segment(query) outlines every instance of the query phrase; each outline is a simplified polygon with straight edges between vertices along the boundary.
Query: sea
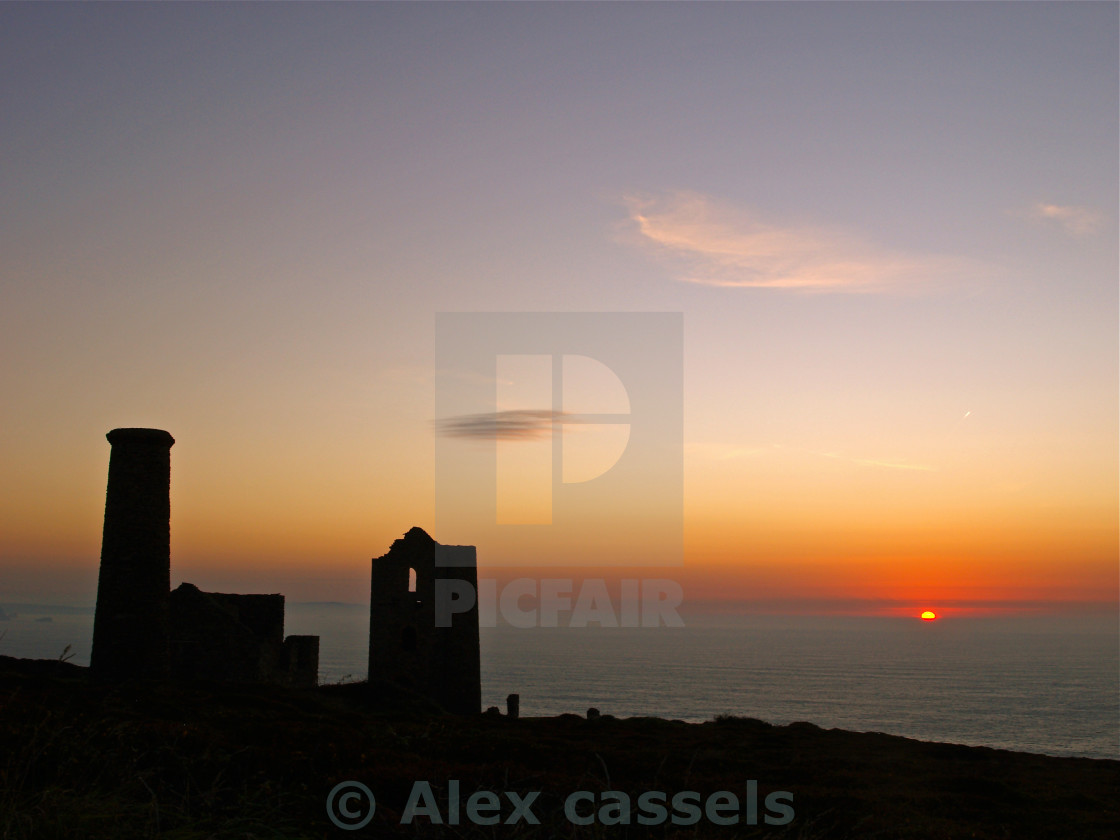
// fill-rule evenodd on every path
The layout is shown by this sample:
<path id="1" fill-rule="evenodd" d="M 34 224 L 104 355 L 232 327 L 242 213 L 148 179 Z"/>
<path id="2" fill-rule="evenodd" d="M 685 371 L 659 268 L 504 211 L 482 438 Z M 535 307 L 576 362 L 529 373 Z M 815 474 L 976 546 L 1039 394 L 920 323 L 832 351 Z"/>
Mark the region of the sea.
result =
<path id="1" fill-rule="evenodd" d="M 1120 759 L 1120 639 L 1117 616 L 951 617 L 930 622 L 898 617 L 734 615 L 684 616 L 684 628 L 481 627 L 483 705 L 504 708 L 507 694 L 519 693 L 522 716 L 584 715 L 590 707 L 618 717 L 649 716 L 698 722 L 728 714 L 756 718 L 780 725 L 802 720 L 827 728 L 881 732 L 913 738 L 1063 756 Z M 57 659 L 88 665 L 92 634 L 93 608 L 0 604 L 9 619 L 0 622 L 0 655 Z M 320 635 L 320 683 L 339 683 L 366 678 L 369 610 L 364 604 L 288 604 L 286 633 Z"/>

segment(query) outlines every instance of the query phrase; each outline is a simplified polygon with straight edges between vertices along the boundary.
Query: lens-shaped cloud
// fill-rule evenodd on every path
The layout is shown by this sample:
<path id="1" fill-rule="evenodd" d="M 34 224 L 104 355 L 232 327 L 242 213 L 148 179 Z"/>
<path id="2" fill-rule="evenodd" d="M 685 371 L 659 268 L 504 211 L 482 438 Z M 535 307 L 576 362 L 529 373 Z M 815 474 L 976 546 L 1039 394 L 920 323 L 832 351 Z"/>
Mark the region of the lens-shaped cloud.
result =
<path id="1" fill-rule="evenodd" d="M 462 415 L 436 420 L 437 434 L 448 437 L 482 440 L 535 440 L 551 434 L 554 422 L 566 416 L 566 412 L 557 412 L 549 410 L 511 410 L 490 413 Z"/>
<path id="2" fill-rule="evenodd" d="M 989 273 L 986 268 L 974 260 L 935 254 L 908 253 L 879 245 L 853 233 L 819 227 L 785 225 L 768 222 L 756 213 L 698 193 L 676 192 L 659 197 L 630 197 L 625 202 L 642 242 L 657 248 L 661 254 L 679 261 L 684 268 L 680 280 L 713 286 L 774 288 L 806 291 L 860 293 L 919 289 Z"/>

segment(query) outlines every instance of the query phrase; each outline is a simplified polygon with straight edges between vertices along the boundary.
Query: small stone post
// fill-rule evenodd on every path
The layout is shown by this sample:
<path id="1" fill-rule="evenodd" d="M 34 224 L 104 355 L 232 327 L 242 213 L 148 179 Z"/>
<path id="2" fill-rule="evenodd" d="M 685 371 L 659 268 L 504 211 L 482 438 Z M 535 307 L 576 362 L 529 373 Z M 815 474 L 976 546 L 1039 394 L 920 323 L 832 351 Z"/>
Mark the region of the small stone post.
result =
<path id="1" fill-rule="evenodd" d="M 98 679 L 161 678 L 169 675 L 170 504 L 170 449 L 175 441 L 168 432 L 154 429 L 124 428 L 110 431 L 106 436 L 111 445 L 101 558 L 90 667 L 92 675 Z"/>
<path id="2" fill-rule="evenodd" d="M 519 694 L 515 693 L 511 693 L 506 697 L 507 715 L 510 719 L 515 719 L 519 718 Z"/>

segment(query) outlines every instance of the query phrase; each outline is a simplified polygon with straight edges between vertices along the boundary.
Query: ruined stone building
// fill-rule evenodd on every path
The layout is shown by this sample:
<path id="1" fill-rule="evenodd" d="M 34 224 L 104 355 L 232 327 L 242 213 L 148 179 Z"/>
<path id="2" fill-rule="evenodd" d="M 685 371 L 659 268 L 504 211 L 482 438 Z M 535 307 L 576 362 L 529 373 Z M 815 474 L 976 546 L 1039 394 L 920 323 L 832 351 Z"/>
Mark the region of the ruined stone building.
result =
<path id="1" fill-rule="evenodd" d="M 284 684 L 295 687 L 314 687 L 317 683 L 319 636 L 284 636 L 285 596 L 277 594 L 234 594 L 203 592 L 192 584 L 184 583 L 170 593 L 170 615 L 172 631 L 170 639 L 170 658 L 172 673 L 179 678 L 239 682 Z"/>
<path id="2" fill-rule="evenodd" d="M 381 683 L 392 683 L 432 699 L 450 713 L 475 714 L 481 712 L 479 625 L 476 552 L 474 546 L 446 546 L 438 544 L 422 529 L 415 527 L 393 543 L 387 554 L 372 560 L 369 653 L 369 681 L 374 691 Z"/>
<path id="3" fill-rule="evenodd" d="M 317 685 L 319 637 L 315 636 L 284 636 L 284 595 L 247 595 L 203 592 L 187 582 L 170 592 L 170 449 L 175 440 L 166 431 L 151 429 L 115 429 L 107 434 L 111 447 L 102 548 L 90 668 L 98 679 L 159 678 L 198 679 L 311 687 Z"/>

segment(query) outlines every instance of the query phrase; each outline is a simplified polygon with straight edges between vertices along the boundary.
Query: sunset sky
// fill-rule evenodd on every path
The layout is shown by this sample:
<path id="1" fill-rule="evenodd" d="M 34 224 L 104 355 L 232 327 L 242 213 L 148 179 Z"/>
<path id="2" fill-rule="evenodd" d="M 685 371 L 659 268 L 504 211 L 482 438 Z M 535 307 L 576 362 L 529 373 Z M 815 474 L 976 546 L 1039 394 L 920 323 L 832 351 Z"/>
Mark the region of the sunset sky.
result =
<path id="1" fill-rule="evenodd" d="M 1118 8 L 1115 3 L 371 4 L 0 4 L 0 394 L 0 602 L 94 602 L 111 428 L 159 427 L 172 433 L 172 579 L 219 591 L 285 592 L 290 600 L 366 600 L 370 561 L 415 524 L 454 544 L 435 522 L 435 314 L 445 312 L 680 312 L 683 326 L 683 565 L 647 573 L 680 581 L 689 601 L 744 603 L 746 609 L 889 611 L 1116 605 L 1118 576 Z M 563 575 L 645 576 L 584 555 Z M 477 545 L 483 575 L 537 573 L 487 567 L 487 544 Z"/>

